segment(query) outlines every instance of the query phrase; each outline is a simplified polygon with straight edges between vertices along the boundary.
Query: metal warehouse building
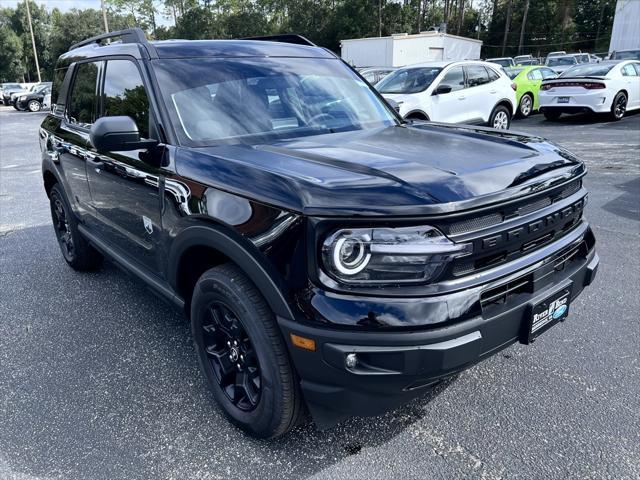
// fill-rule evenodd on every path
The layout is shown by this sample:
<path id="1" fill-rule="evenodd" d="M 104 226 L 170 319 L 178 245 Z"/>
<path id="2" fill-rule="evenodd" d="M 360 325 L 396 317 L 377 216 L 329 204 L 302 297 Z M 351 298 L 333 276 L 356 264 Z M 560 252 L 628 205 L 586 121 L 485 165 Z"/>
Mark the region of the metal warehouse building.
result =
<path id="1" fill-rule="evenodd" d="M 341 40 L 341 55 L 344 60 L 355 67 L 378 66 L 385 66 L 398 67 L 427 61 L 450 60 L 479 59 L 483 41 L 432 31 L 409 35 L 405 33 L 384 37 L 377 37 Z"/>
<path id="2" fill-rule="evenodd" d="M 640 49 L 640 0 L 618 0 L 616 4 L 616 8 L 609 51 L 610 52 L 618 50 L 633 49 Z"/>

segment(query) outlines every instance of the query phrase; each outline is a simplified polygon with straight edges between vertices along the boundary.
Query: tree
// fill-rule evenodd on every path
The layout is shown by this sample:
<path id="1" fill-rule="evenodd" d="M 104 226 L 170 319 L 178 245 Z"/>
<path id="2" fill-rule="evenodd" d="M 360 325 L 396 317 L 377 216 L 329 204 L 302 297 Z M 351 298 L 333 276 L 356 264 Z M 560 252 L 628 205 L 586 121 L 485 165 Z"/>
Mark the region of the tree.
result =
<path id="1" fill-rule="evenodd" d="M 23 81 L 26 70 L 22 61 L 23 55 L 23 48 L 21 38 L 11 29 L 5 25 L 0 25 L 0 45 L 3 45 L 0 49 L 0 82 L 10 82 Z"/>

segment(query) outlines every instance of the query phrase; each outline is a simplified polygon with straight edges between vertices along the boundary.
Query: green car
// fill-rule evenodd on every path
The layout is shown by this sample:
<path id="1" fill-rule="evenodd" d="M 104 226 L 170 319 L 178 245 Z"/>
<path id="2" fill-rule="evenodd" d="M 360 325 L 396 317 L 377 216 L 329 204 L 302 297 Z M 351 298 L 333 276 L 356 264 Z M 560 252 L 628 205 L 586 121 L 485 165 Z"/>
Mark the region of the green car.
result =
<path id="1" fill-rule="evenodd" d="M 557 73 L 553 70 L 544 66 L 518 66 L 504 69 L 507 74 L 514 82 L 517 86 L 516 94 L 518 103 L 518 108 L 517 113 L 522 117 L 528 117 L 531 113 L 539 108 L 539 103 L 538 94 L 542 80 L 556 77 Z"/>

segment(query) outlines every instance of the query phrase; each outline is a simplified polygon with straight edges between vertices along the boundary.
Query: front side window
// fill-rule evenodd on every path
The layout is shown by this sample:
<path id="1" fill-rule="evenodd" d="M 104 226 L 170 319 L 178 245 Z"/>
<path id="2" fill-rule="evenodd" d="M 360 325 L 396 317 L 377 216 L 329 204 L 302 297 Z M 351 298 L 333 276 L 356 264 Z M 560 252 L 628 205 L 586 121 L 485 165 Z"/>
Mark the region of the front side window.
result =
<path id="1" fill-rule="evenodd" d="M 435 79 L 442 69 L 438 67 L 419 67 L 417 68 L 410 68 L 399 70 L 390 74 L 381 81 L 377 88 L 382 94 L 409 94 L 422 92 L 428 88 Z"/>
<path id="2" fill-rule="evenodd" d="M 93 62 L 77 64 L 67 113 L 67 119 L 69 123 L 82 127 L 87 128 L 92 124 L 95 118 L 96 100 L 96 90 L 98 74 L 98 64 Z"/>
<path id="3" fill-rule="evenodd" d="M 465 88 L 465 81 L 463 69 L 461 66 L 451 68 L 447 73 L 446 73 L 441 82 L 440 85 L 447 85 L 452 88 L 452 92 L 455 91 L 461 90 Z"/>
<path id="4" fill-rule="evenodd" d="M 130 116 L 136 123 L 142 138 L 149 138 L 149 102 L 141 76 L 136 65 L 131 60 L 109 60 L 106 65 L 106 69 L 103 93 L 103 116 Z"/>
<path id="5" fill-rule="evenodd" d="M 398 122 L 390 109 L 374 92 L 347 67 L 337 60 L 311 58 L 199 59 L 164 59 L 155 62 L 154 67 L 166 106 L 172 114 L 181 143 L 192 146 L 202 146 L 220 143 L 252 143 L 394 125 Z"/>
<path id="6" fill-rule="evenodd" d="M 490 82 L 490 80 L 486 70 L 482 65 L 469 65 L 465 67 L 467 75 L 467 83 L 469 87 L 474 87 L 486 84 Z"/>

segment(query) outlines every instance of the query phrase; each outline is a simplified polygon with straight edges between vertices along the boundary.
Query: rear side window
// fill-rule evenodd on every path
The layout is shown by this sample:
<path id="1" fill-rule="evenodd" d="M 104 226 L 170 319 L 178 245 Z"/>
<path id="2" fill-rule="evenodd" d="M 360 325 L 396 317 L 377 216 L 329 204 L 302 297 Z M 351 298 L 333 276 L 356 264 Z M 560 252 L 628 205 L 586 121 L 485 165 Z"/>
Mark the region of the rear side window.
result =
<path id="1" fill-rule="evenodd" d="M 51 96 L 51 104 L 52 106 L 57 104 L 58 97 L 66 74 L 67 72 L 67 68 L 62 68 L 54 71 L 53 81 L 52 85 Z"/>
<path id="2" fill-rule="evenodd" d="M 637 76 L 637 74 L 633 64 L 626 64 L 622 69 L 622 74 L 625 76 Z"/>
<path id="3" fill-rule="evenodd" d="M 136 65 L 131 60 L 109 60 L 107 63 L 104 83 L 103 116 L 130 116 L 136 123 L 142 138 L 149 138 L 149 102 L 140 73 Z"/>
<path id="4" fill-rule="evenodd" d="M 67 119 L 69 123 L 86 128 L 90 127 L 95 118 L 96 94 L 96 89 L 98 74 L 98 63 L 89 62 L 80 64 L 76 66 L 75 76 L 71 92 L 69 97 L 67 113 Z"/>
<path id="5" fill-rule="evenodd" d="M 488 73 L 489 78 L 491 82 L 498 80 L 500 78 L 500 74 L 498 73 L 493 69 L 488 67 L 484 67 Z"/>
<path id="6" fill-rule="evenodd" d="M 446 73 L 441 82 L 440 85 L 448 85 L 452 87 L 452 91 L 460 90 L 465 88 L 465 82 L 464 75 L 462 67 L 454 67 Z"/>
<path id="7" fill-rule="evenodd" d="M 539 70 L 541 69 L 536 69 L 529 72 L 528 77 L 531 80 L 541 80 L 543 79 L 542 72 Z"/>
<path id="8" fill-rule="evenodd" d="M 486 70 L 482 65 L 470 65 L 465 67 L 467 74 L 467 81 L 469 87 L 474 87 L 486 84 L 490 82 L 490 80 Z"/>

